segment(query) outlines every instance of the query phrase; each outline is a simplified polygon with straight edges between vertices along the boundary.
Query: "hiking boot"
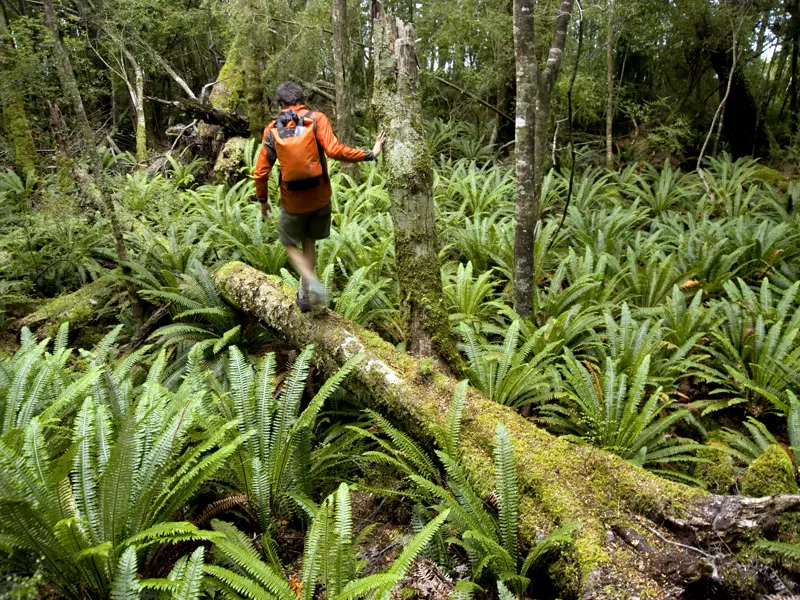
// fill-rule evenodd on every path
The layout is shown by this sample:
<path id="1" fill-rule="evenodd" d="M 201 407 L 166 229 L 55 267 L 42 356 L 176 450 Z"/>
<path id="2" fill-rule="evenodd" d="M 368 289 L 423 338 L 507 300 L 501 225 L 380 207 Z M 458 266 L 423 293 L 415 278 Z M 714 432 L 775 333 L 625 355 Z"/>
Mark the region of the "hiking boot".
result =
<path id="1" fill-rule="evenodd" d="M 308 296 L 301 296 L 299 292 L 296 295 L 296 305 L 300 308 L 301 313 L 305 313 L 310 312 L 312 308 L 310 300 Z"/>
<path id="2" fill-rule="evenodd" d="M 308 297 L 310 304 L 312 310 L 317 311 L 327 308 L 328 301 L 326 291 L 323 285 L 317 280 L 313 280 L 309 282 L 308 289 Z"/>

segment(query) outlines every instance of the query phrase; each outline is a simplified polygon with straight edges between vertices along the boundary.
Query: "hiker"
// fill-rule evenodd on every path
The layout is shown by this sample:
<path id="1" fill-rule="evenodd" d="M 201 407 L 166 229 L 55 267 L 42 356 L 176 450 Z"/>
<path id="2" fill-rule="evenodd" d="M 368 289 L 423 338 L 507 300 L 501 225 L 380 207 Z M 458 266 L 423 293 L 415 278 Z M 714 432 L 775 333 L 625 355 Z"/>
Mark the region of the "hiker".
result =
<path id="1" fill-rule="evenodd" d="M 254 173 L 256 193 L 264 218 L 269 218 L 268 186 L 270 172 L 276 160 L 280 160 L 279 179 L 281 208 L 278 223 L 279 240 L 286 248 L 289 259 L 301 277 L 301 284 L 295 301 L 302 312 L 327 305 L 326 291 L 315 275 L 315 241 L 329 237 L 331 221 L 331 189 L 326 157 L 345 162 L 373 161 L 381 152 L 385 136 L 383 132 L 379 134 L 372 151 L 347 147 L 336 138 L 326 115 L 318 111 L 311 111 L 306 108 L 304 93 L 298 84 L 289 81 L 279 85 L 276 91 L 276 98 L 281 107 L 280 115 L 265 128 L 261 148 Z"/>

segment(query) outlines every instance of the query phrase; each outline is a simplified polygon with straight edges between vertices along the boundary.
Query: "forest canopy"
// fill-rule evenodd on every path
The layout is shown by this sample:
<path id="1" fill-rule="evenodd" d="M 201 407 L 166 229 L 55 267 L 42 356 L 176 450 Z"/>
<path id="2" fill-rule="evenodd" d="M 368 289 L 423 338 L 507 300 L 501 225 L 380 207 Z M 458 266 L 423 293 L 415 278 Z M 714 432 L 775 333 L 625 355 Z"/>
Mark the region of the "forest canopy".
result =
<path id="1" fill-rule="evenodd" d="M 800 183 L 800 3 L 796 0 L 170 0 L 0 0 L 0 596 L 21 599 L 241 599 L 262 600 L 762 598 L 800 594 Z M 278 124 L 292 138 L 311 126 L 315 175 L 296 188 Z M 323 220 L 294 240 L 288 229 L 312 214 Z M 291 212 L 310 196 L 315 210 Z"/>

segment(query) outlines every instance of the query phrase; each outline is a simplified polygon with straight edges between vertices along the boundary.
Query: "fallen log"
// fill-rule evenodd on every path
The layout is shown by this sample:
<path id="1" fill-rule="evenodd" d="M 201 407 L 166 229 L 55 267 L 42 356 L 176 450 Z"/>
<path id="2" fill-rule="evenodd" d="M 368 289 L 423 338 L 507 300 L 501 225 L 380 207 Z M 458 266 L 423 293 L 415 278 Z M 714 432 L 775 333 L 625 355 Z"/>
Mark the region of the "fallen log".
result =
<path id="1" fill-rule="evenodd" d="M 753 498 L 713 495 L 699 489 L 662 479 L 610 453 L 589 446 L 570 443 L 535 426 L 512 409 L 487 400 L 476 391 L 470 390 L 463 420 L 459 454 L 479 492 L 488 496 L 493 490 L 491 453 L 496 423 L 501 420 L 514 436 L 520 487 L 520 532 L 529 544 L 535 543 L 537 536 L 563 523 L 578 522 L 582 525 L 569 552 L 569 560 L 561 563 L 559 586 L 565 596 L 595 597 L 595 590 L 612 587 L 616 593 L 602 598 L 630 598 L 648 590 L 661 590 L 648 597 L 667 597 L 662 577 L 651 577 L 643 584 L 640 559 L 630 560 L 631 547 L 610 542 L 612 528 L 636 529 L 650 546 L 664 548 L 663 540 L 677 545 L 656 530 L 674 537 L 689 529 L 698 539 L 745 531 L 756 532 L 782 512 L 800 509 L 800 495 Z M 384 340 L 336 314 L 313 317 L 298 311 L 292 294 L 280 281 L 238 261 L 224 264 L 215 274 L 215 283 L 226 299 L 245 313 L 257 317 L 297 347 L 314 344 L 316 365 L 325 373 L 334 373 L 348 358 L 361 353 L 366 357 L 362 367 L 348 378 L 348 387 L 365 405 L 373 407 L 423 441 L 436 442 L 446 426 L 448 404 L 458 382 L 438 372 L 433 373 L 412 356 L 399 352 Z"/>
<path id="2" fill-rule="evenodd" d="M 111 277 L 103 276 L 74 292 L 52 299 L 34 312 L 27 315 L 14 323 L 13 328 L 19 332 L 24 326 L 38 333 L 39 337 L 53 337 L 62 323 L 69 320 L 72 331 L 76 331 L 83 325 L 92 320 L 96 312 L 104 306 L 111 298 L 115 291 L 115 287 Z"/>
<path id="3" fill-rule="evenodd" d="M 207 123 L 220 126 L 227 132 L 233 135 L 249 137 L 250 133 L 249 125 L 247 120 L 236 113 L 224 111 L 209 104 L 204 104 L 198 101 L 188 99 L 168 100 L 150 96 L 146 96 L 147 100 L 179 109 L 183 113 L 195 119 L 201 119 Z"/>

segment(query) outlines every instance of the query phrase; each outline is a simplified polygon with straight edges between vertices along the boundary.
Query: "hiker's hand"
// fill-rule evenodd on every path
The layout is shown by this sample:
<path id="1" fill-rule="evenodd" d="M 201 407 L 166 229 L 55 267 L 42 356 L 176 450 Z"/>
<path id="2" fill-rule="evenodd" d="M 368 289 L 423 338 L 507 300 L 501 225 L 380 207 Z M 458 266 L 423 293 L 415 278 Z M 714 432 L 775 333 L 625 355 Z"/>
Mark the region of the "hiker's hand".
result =
<path id="1" fill-rule="evenodd" d="M 382 151 L 383 144 L 385 140 L 385 132 L 381 131 L 378 136 L 372 151 L 374 157 L 377 157 Z"/>
<path id="2" fill-rule="evenodd" d="M 261 212 L 263 219 L 266 221 L 270 220 L 271 216 L 271 211 L 270 206 L 268 201 L 260 202 Z"/>

